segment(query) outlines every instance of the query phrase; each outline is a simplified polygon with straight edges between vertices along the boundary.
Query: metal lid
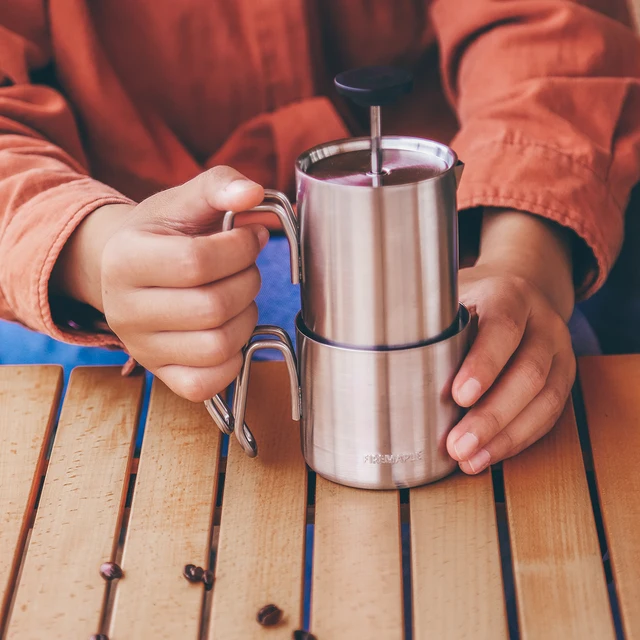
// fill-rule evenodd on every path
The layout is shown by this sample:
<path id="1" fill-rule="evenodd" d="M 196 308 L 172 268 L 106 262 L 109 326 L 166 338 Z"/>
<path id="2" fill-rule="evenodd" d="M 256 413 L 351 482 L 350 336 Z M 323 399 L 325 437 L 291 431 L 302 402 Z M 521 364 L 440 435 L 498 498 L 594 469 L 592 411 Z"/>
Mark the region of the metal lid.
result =
<path id="1" fill-rule="evenodd" d="M 347 186 L 378 187 L 403 185 L 419 182 L 440 176 L 452 168 L 456 163 L 457 159 L 454 152 L 446 146 L 433 141 L 407 137 L 382 137 L 382 175 L 374 176 L 371 172 L 370 153 L 370 141 L 366 138 L 353 139 L 333 142 L 313 148 L 298 159 L 298 169 L 309 176 L 319 180 Z"/>

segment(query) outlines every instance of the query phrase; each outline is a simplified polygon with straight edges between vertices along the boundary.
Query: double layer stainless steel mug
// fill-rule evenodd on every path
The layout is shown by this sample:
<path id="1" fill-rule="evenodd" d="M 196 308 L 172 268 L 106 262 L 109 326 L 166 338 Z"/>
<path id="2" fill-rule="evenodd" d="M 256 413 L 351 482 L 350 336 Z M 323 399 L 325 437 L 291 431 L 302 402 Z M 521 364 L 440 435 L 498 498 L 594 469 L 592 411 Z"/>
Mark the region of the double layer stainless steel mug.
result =
<path id="1" fill-rule="evenodd" d="M 387 489 L 420 485 L 448 475 L 457 465 L 446 452 L 446 436 L 462 414 L 451 395 L 451 383 L 469 347 L 469 314 L 457 301 L 457 229 L 456 190 L 460 167 L 454 152 L 440 143 L 412 138 L 382 138 L 384 173 L 375 186 L 366 168 L 370 146 L 367 138 L 333 142 L 307 151 L 297 160 L 297 216 L 285 195 L 268 190 L 258 211 L 270 211 L 279 216 L 290 244 L 292 280 L 301 284 L 301 311 L 296 320 L 297 358 L 287 333 L 275 326 L 259 326 L 245 349 L 243 366 L 237 381 L 232 411 L 218 396 L 205 404 L 222 430 L 234 434 L 247 455 L 257 456 L 257 444 L 244 420 L 251 358 L 258 349 L 279 349 L 289 367 L 293 419 L 300 420 L 304 459 L 317 473 L 339 483 L 362 488 Z M 222 229 L 231 230 L 236 212 L 227 212 Z"/>

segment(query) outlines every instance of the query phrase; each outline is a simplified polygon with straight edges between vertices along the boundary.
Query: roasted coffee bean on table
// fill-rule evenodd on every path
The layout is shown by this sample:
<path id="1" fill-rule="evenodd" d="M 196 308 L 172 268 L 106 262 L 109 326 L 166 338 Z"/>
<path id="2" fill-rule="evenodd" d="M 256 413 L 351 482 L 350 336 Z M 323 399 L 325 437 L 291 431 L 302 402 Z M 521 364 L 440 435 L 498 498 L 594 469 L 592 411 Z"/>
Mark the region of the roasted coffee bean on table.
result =
<path id="1" fill-rule="evenodd" d="M 118 579 L 123 577 L 123 572 L 120 566 L 115 563 L 111 562 L 104 562 L 100 567 L 100 574 L 104 579 L 108 581 Z"/>
<path id="2" fill-rule="evenodd" d="M 267 604 L 258 611 L 256 618 L 259 623 L 264 626 L 272 626 L 276 625 L 281 621 L 283 613 L 281 609 L 274 604 Z"/>
<path id="3" fill-rule="evenodd" d="M 202 582 L 204 573 L 204 569 L 201 568 L 192 564 L 186 564 L 183 570 L 183 574 L 186 579 L 190 582 L 196 583 L 197 582 Z"/>

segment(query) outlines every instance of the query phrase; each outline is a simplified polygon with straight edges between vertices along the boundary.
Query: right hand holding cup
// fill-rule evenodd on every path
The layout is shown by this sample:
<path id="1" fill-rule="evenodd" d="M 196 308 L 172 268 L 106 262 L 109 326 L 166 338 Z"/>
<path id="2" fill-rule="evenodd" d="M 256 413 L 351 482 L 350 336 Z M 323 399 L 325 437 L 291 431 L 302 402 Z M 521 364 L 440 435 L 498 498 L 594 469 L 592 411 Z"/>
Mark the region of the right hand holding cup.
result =
<path id="1" fill-rule="evenodd" d="M 122 223 L 105 244 L 101 260 L 101 301 L 108 324 L 136 360 L 163 381 L 176 393 L 194 402 L 204 401 L 224 389 L 235 379 L 242 365 L 241 350 L 250 338 L 258 318 L 255 298 L 262 284 L 255 259 L 268 241 L 269 233 L 265 227 L 254 224 L 219 233 L 225 210 L 247 210 L 261 203 L 264 193 L 262 187 L 228 167 L 216 167 L 181 185 L 150 197 L 125 213 Z"/>

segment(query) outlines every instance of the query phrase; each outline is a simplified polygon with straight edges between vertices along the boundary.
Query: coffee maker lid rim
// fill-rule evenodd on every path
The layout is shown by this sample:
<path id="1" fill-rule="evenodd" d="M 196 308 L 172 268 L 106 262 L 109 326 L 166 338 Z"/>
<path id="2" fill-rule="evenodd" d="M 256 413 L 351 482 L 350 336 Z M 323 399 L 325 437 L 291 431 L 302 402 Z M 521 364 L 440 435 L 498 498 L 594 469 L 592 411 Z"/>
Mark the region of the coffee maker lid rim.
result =
<path id="1" fill-rule="evenodd" d="M 434 176 L 401 184 L 387 185 L 374 188 L 382 188 L 386 190 L 401 189 L 409 185 L 425 183 L 441 179 L 448 174 L 454 172 L 459 160 L 457 154 L 452 148 L 445 144 L 434 140 L 412 136 L 382 136 L 383 150 L 386 142 L 399 141 L 411 141 L 427 143 L 433 146 L 447 151 L 451 157 L 451 164 L 443 171 Z M 308 149 L 298 156 L 295 163 L 296 172 L 304 175 L 306 180 L 325 184 L 329 182 L 321 179 L 307 172 L 304 167 L 304 163 L 315 153 L 319 150 L 332 145 L 351 144 L 358 147 L 358 143 L 369 143 L 370 149 L 370 137 L 356 137 L 338 139 L 318 144 Z M 368 185 L 355 185 L 330 182 L 332 188 L 356 189 L 373 188 Z M 419 153 L 420 149 L 410 149 Z M 401 146 L 398 150 L 404 150 Z M 359 148 L 351 150 L 362 150 Z"/>

